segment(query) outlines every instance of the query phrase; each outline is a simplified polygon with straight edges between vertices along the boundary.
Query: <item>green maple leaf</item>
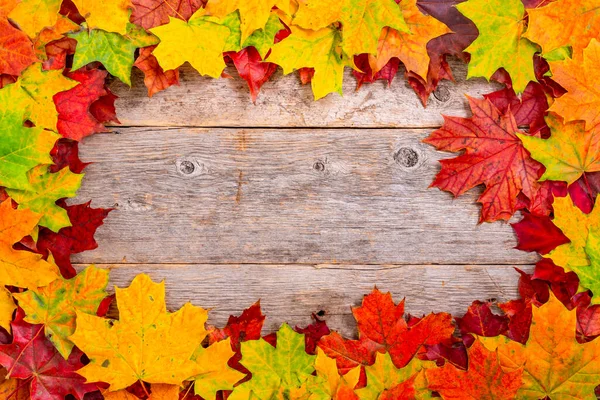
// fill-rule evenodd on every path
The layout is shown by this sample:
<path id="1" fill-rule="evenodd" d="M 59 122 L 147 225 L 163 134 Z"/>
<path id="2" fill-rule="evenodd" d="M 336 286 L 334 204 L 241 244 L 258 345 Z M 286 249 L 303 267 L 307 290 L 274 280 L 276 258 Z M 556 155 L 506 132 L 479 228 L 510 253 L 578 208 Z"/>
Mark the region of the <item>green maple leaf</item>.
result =
<path id="1" fill-rule="evenodd" d="M 95 315 L 98 307 L 107 294 L 105 290 L 108 283 L 108 271 L 90 266 L 69 280 L 60 277 L 48 286 L 27 291 L 23 293 L 15 294 L 20 306 L 26 313 L 25 321 L 34 324 L 43 324 L 46 335 L 66 360 L 68 358 L 74 345 L 68 338 L 75 330 L 76 311 Z"/>
<path id="2" fill-rule="evenodd" d="M 8 195 L 14 199 L 19 205 L 19 209 L 27 208 L 42 215 L 38 225 L 44 226 L 57 233 L 61 228 L 71 226 L 71 224 L 66 210 L 56 205 L 56 201 L 63 198 L 74 197 L 81 184 L 84 174 L 74 174 L 68 168 L 64 168 L 56 173 L 49 173 L 47 165 L 41 165 L 30 170 L 27 175 L 32 190 L 21 190 L 7 189 Z"/>
<path id="3" fill-rule="evenodd" d="M 523 92 L 529 81 L 535 80 L 533 57 L 538 50 L 535 44 L 523 37 L 525 8 L 520 0 L 470 0 L 455 6 L 459 11 L 474 22 L 479 31 L 479 36 L 465 51 L 471 54 L 471 58 L 468 68 L 468 78 L 475 77 L 484 77 L 488 79 L 500 68 L 504 68 L 511 76 L 513 87 L 517 93 Z"/>
<path id="4" fill-rule="evenodd" d="M 276 34 L 285 27 L 280 20 L 275 14 L 271 14 L 264 29 L 259 29 L 255 31 L 241 44 L 241 21 L 238 11 L 230 14 L 222 20 L 222 25 L 226 26 L 230 30 L 230 34 L 228 38 L 223 51 L 238 51 L 243 48 L 252 46 L 256 48 L 260 55 L 264 59 L 269 50 L 273 45 Z"/>
<path id="5" fill-rule="evenodd" d="M 577 268 L 576 272 L 580 280 L 580 283 L 582 287 L 589 289 L 593 292 L 592 303 L 596 304 L 600 303 L 599 294 L 600 296 L 600 227 L 595 227 L 590 229 L 585 248 L 585 251 L 590 261 L 591 265 Z"/>
<path id="6" fill-rule="evenodd" d="M 72 69 L 76 70 L 91 62 L 98 61 L 102 63 L 109 73 L 115 76 L 125 83 L 130 86 L 131 84 L 130 76 L 134 61 L 134 53 L 137 48 L 150 46 L 158 43 L 158 39 L 152 35 L 146 33 L 144 29 L 132 24 L 128 24 L 127 29 L 127 35 L 123 36 L 117 33 L 109 32 L 98 29 L 89 30 L 85 29 L 73 34 L 69 34 L 68 37 L 75 39 L 77 43 Z"/>
<path id="7" fill-rule="evenodd" d="M 277 344 L 275 348 L 263 339 L 250 341 L 242 342 L 242 358 L 241 363 L 252 372 L 252 379 L 237 387 L 229 398 L 231 400 L 247 399 L 250 393 L 260 400 L 267 400 L 279 393 L 288 393 L 301 387 L 314 371 L 315 356 L 309 355 L 305 352 L 305 342 L 304 335 L 294 332 L 287 324 L 283 324 L 277 333 Z"/>
<path id="8" fill-rule="evenodd" d="M 219 18 L 204 16 L 205 10 L 200 8 L 187 22 L 179 19 L 170 17 L 170 23 L 149 30 L 159 38 L 160 42 L 153 53 L 163 70 L 172 70 L 177 68 L 187 61 L 201 74 L 219 78 L 225 66 L 222 54 L 225 48 L 230 32 L 229 28 L 221 24 Z"/>
<path id="9" fill-rule="evenodd" d="M 284 74 L 288 74 L 300 68 L 311 67 L 316 71 L 311 81 L 315 101 L 332 92 L 342 93 L 342 88 L 344 67 L 348 62 L 342 54 L 341 47 L 341 32 L 333 27 L 328 27 L 317 30 L 310 30 L 295 26 L 291 26 L 292 33 L 289 37 L 273 46 L 267 61 L 277 64 L 283 68 Z"/>
<path id="10" fill-rule="evenodd" d="M 14 102 L 19 96 L 19 88 L 14 85 L 9 85 L 0 90 L 0 136 L 3 140 L 0 140 L 0 185 L 9 189 L 30 190 L 31 186 L 27 177 L 27 172 L 39 164 L 51 164 L 52 160 L 49 154 L 59 136 L 52 132 L 44 130 L 39 127 L 30 128 L 23 126 L 24 120 L 24 110 L 19 107 L 13 107 Z"/>

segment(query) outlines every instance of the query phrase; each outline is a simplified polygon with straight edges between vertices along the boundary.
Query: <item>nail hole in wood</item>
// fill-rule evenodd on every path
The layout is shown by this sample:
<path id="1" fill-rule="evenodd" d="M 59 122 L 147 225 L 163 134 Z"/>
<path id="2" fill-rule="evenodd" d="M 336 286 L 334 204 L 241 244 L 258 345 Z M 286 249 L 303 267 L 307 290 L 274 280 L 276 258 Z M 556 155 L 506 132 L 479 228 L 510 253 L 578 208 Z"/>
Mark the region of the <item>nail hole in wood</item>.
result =
<path id="1" fill-rule="evenodd" d="M 319 317 L 324 317 L 326 314 L 327 313 L 323 310 L 320 310 L 315 314 Z"/>
<path id="2" fill-rule="evenodd" d="M 179 166 L 179 169 L 182 174 L 187 175 L 192 174 L 195 170 L 195 166 L 193 162 L 186 160 L 182 160 Z"/>
<path id="3" fill-rule="evenodd" d="M 414 167 L 419 162 L 419 157 L 418 153 L 414 150 L 408 147 L 402 147 L 395 153 L 393 157 L 395 161 L 404 167 L 409 168 Z"/>
<path id="4" fill-rule="evenodd" d="M 448 88 L 444 86 L 438 86 L 434 92 L 433 93 L 434 97 L 439 101 L 442 102 L 446 102 L 450 99 L 451 95 L 451 94 Z"/>

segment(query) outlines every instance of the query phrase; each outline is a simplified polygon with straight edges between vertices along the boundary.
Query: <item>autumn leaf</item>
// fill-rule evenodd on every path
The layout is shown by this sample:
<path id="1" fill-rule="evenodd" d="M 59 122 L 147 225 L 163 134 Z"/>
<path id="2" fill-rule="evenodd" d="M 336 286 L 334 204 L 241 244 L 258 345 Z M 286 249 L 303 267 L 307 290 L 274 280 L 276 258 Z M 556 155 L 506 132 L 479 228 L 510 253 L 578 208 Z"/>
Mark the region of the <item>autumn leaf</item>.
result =
<path id="1" fill-rule="evenodd" d="M 552 251 L 558 246 L 569 243 L 569 238 L 565 236 L 563 232 L 556 226 L 548 216 L 538 216 L 528 213 L 524 213 L 521 221 L 511 224 L 517 237 L 518 241 L 517 249 L 530 252 L 534 251 L 542 254 L 546 254 Z"/>
<path id="2" fill-rule="evenodd" d="M 277 33 L 286 28 L 275 14 L 270 15 L 264 28 L 255 31 L 243 41 L 240 28 L 240 19 L 238 13 L 233 13 L 221 20 L 221 23 L 231 30 L 223 51 L 239 51 L 243 48 L 253 47 L 257 50 L 261 57 L 265 57 L 274 43 Z"/>
<path id="3" fill-rule="evenodd" d="M 86 383 L 84 378 L 74 371 L 84 366 L 81 360 L 83 354 L 77 348 L 72 352 L 69 358 L 65 360 L 50 341 L 43 335 L 43 325 L 32 325 L 23 321 L 23 313 L 18 311 L 16 319 L 12 322 L 13 340 L 11 344 L 0 345 L 0 364 L 8 370 L 8 377 L 21 379 L 30 383 L 31 400 L 63 400 L 69 393 L 77 399 L 82 400 L 85 394 L 97 390 L 97 386 L 93 383 Z"/>
<path id="4" fill-rule="evenodd" d="M 28 179 L 27 174 L 32 168 L 40 164 L 51 164 L 52 161 L 49 154 L 59 136 L 51 132 L 38 127 L 29 128 L 24 126 L 24 110 L 10 106 L 12 100 L 18 97 L 19 88 L 12 84 L 0 89 L 0 135 L 1 139 L 0 144 L 0 186 L 13 189 L 28 190 L 33 189 Z"/>
<path id="5" fill-rule="evenodd" d="M 372 71 L 376 73 L 382 69 L 390 60 L 391 58 L 396 57 L 402 61 L 408 71 L 411 71 L 426 79 L 430 62 L 430 58 L 427 49 L 427 43 L 434 38 L 450 32 L 449 27 L 430 16 L 426 16 L 418 9 L 416 0 L 404 0 L 399 3 L 410 32 L 401 32 L 395 29 L 387 27 L 381 31 L 381 35 L 379 39 L 376 56 L 370 55 L 369 60 Z"/>
<path id="6" fill-rule="evenodd" d="M 354 393 L 353 389 L 358 384 L 360 376 L 360 367 L 353 368 L 343 375 L 340 375 L 337 368 L 335 359 L 329 358 L 321 349 L 317 348 L 315 364 L 316 375 L 310 377 L 307 383 L 307 389 L 311 394 L 309 400 L 350 400 L 359 398 Z"/>
<path id="7" fill-rule="evenodd" d="M 551 62 L 552 78 L 568 91 L 557 99 L 549 109 L 564 117 L 565 121 L 585 120 L 585 130 L 590 130 L 600 124 L 600 95 L 595 77 L 600 72 L 600 42 L 593 38 L 587 47 L 580 53 L 575 53 L 573 59 L 569 59 L 559 62 Z M 599 16 L 598 21 L 600 25 L 600 11 L 595 11 Z"/>
<path id="8" fill-rule="evenodd" d="M 296 333 L 287 324 L 283 324 L 277 333 L 277 347 L 273 346 L 263 339 L 244 342 L 241 343 L 242 357 L 241 363 L 252 373 L 252 379 L 237 386 L 228 400 L 236 400 L 247 399 L 249 394 L 263 400 L 271 399 L 277 393 L 296 390 L 304 384 L 314 371 L 315 356 L 308 355 L 305 351 L 304 335 Z"/>
<path id="9" fill-rule="evenodd" d="M 557 117 L 550 114 L 546 119 L 552 135 L 547 139 L 542 139 L 521 134 L 517 134 L 533 158 L 543 164 L 546 168 L 544 174 L 540 177 L 540 181 L 548 180 L 563 181 L 571 184 L 581 177 L 583 173 L 600 171 L 600 125 L 586 132 L 582 121 L 577 121 L 565 124 Z"/>
<path id="10" fill-rule="evenodd" d="M 19 209 L 28 208 L 42 215 L 38 225 L 44 226 L 57 233 L 61 228 L 71 226 L 66 210 L 56 205 L 56 201 L 62 198 L 75 197 L 84 175 L 82 174 L 73 174 L 67 167 L 56 173 L 49 173 L 47 165 L 41 165 L 30 170 L 27 175 L 31 186 L 31 191 L 23 190 L 7 189 L 7 193 L 19 204 Z"/>
<path id="11" fill-rule="evenodd" d="M 14 250 L 13 245 L 32 232 L 41 216 L 28 209 L 18 210 L 13 209 L 10 197 L 0 204 L 0 285 L 8 285 L 30 289 L 45 286 L 58 278 L 58 271 L 55 266 L 43 260 L 41 256 L 24 250 Z"/>
<path id="12" fill-rule="evenodd" d="M 14 295 L 25 312 L 25 321 L 32 324 L 42 324 L 46 335 L 64 358 L 68 358 L 73 348 L 73 343 L 67 338 L 74 333 L 76 313 L 95 314 L 101 302 L 107 295 L 105 290 L 108 283 L 108 271 L 91 267 L 87 268 L 72 279 L 59 278 L 45 287 L 31 290 L 26 292 Z"/>
<path id="13" fill-rule="evenodd" d="M 241 23 L 241 41 L 242 43 L 258 29 L 263 29 L 271 16 L 271 10 L 280 0 L 255 0 L 250 2 L 241 0 L 209 0 L 206 6 L 206 10 L 207 14 L 222 18 L 237 10 L 238 9 Z"/>
<path id="14" fill-rule="evenodd" d="M 100 29 L 109 32 L 114 32 L 120 34 L 125 35 L 128 30 L 128 25 L 131 12 L 131 0 L 104 0 L 101 2 L 94 0 L 72 0 L 76 6 L 81 15 L 85 17 L 87 25 L 92 29 Z"/>
<path id="15" fill-rule="evenodd" d="M 344 374 L 358 366 L 363 366 L 372 365 L 375 361 L 377 350 L 381 348 L 381 345 L 372 341 L 366 337 L 362 337 L 357 340 L 351 340 L 343 338 L 338 332 L 333 331 L 328 335 L 324 336 L 318 343 L 319 348 L 323 350 L 327 356 L 335 359 L 340 373 Z"/>
<path id="16" fill-rule="evenodd" d="M 42 60 L 47 60 L 46 46 L 55 41 L 59 41 L 63 39 L 65 34 L 79 29 L 79 25 L 75 23 L 66 17 L 61 15 L 59 15 L 54 25 L 44 28 L 40 32 L 35 38 L 33 43 L 37 56 Z M 47 70 L 46 65 L 44 63 L 44 69 Z"/>
<path id="17" fill-rule="evenodd" d="M 463 154 L 453 159 L 440 160 L 442 168 L 431 185 L 449 191 L 456 197 L 481 183 L 487 187 L 478 200 L 482 205 L 481 221 L 508 220 L 519 207 L 518 196 L 521 192 L 530 199 L 534 197 L 539 188 L 537 181 L 541 173 L 542 166 L 532 159 L 517 135 L 519 131 L 514 118 L 510 111 L 503 114 L 488 100 L 468 99 L 474 116 L 470 118 L 450 117 L 444 116 L 444 125 L 429 136 L 424 142 L 434 145 L 437 149 L 456 152 L 464 150 Z"/>
<path id="18" fill-rule="evenodd" d="M 62 0 L 21 0 L 10 13 L 8 17 L 16 23 L 20 28 L 24 32 L 31 38 L 35 38 L 42 29 L 53 26 L 57 21 L 59 16 L 59 12 Z"/>
<path id="19" fill-rule="evenodd" d="M 489 79 L 499 68 L 503 68 L 510 74 L 514 89 L 518 93 L 523 92 L 529 81 L 535 81 L 533 57 L 538 48 L 529 40 L 523 37 L 525 27 L 524 14 L 525 10 L 521 0 L 470 0 L 456 5 L 459 11 L 474 22 L 479 31 L 479 36 L 465 51 L 471 54 L 467 78 L 476 77 L 483 77 Z"/>
<path id="20" fill-rule="evenodd" d="M 572 201 L 568 198 L 556 198 L 554 202 L 555 217 L 553 223 L 570 239 L 569 243 L 558 246 L 552 251 L 548 255 L 556 264 L 563 267 L 568 270 L 572 270 L 579 274 L 579 268 L 585 268 L 589 266 L 589 262 L 584 250 L 588 239 L 589 230 L 593 227 L 600 225 L 600 203 L 597 199 L 596 205 L 590 214 L 585 214 L 573 205 Z"/>
<path id="21" fill-rule="evenodd" d="M 395 366 L 389 354 L 387 353 L 377 353 L 375 364 L 365 367 L 367 379 L 367 383 L 366 387 L 354 391 L 361 400 L 394 399 L 400 400 L 419 399 L 429 398 L 429 393 L 425 376 L 426 362 L 414 358 L 409 364 L 399 369 Z M 401 397 L 398 393 L 404 393 Z M 395 396 L 390 394 L 396 392 Z M 403 390 L 398 390 L 398 386 Z"/>
<path id="22" fill-rule="evenodd" d="M 5 328 L 9 333 L 11 330 L 10 324 L 13 319 L 13 314 L 15 309 L 17 308 L 14 302 L 12 294 L 5 287 L 0 287 L 0 327 Z M 0 393 L 2 393 L 1 390 L 0 388 Z"/>
<path id="23" fill-rule="evenodd" d="M 194 393 L 205 399 L 215 398 L 217 390 L 233 390 L 235 384 L 245 377 L 245 374 L 235 370 L 228 365 L 229 360 L 235 355 L 231 345 L 231 338 L 214 343 L 206 348 L 201 347 L 197 349 L 192 358 L 198 366 L 198 372 L 194 378 Z"/>
<path id="24" fill-rule="evenodd" d="M 476 300 L 469 306 L 467 311 L 464 316 L 455 318 L 464 340 L 466 335 L 472 333 L 481 336 L 496 336 L 505 333 L 508 328 L 508 320 L 507 316 L 494 314 L 491 309 L 489 302 L 481 302 Z"/>
<path id="25" fill-rule="evenodd" d="M 26 68 L 33 63 L 37 61 L 32 43 L 25 33 L 13 27 L 5 18 L 0 15 L 0 74 L 19 75 Z"/>
<path id="26" fill-rule="evenodd" d="M 58 112 L 52 97 L 58 93 L 69 90 L 76 86 L 77 82 L 66 77 L 59 70 L 53 71 L 43 71 L 41 63 L 35 63 L 24 71 L 21 77 L 17 80 L 12 96 L 12 107 L 17 107 L 24 111 L 24 117 L 32 122 L 38 127 L 47 129 L 53 131 L 57 131 Z"/>
<path id="27" fill-rule="evenodd" d="M 23 385 L 22 380 L 11 378 L 5 378 L 7 371 L 4 369 L 0 369 L 0 398 L 8 400 L 30 400 L 31 398 L 28 385 Z"/>
<path id="28" fill-rule="evenodd" d="M 531 326 L 530 337 L 526 345 L 504 339 L 501 337 L 481 339 L 489 350 L 498 352 L 500 363 L 506 373 L 523 369 L 522 384 L 515 398 L 536 400 L 541 398 L 564 399 L 571 398 L 595 400 L 594 389 L 600 380 L 600 342 L 596 341 L 580 344 L 576 340 L 576 310 L 569 311 L 551 294 L 549 301 L 540 307 L 533 307 L 533 322 Z"/>
<path id="29" fill-rule="evenodd" d="M 149 46 L 141 49 L 138 57 L 133 65 L 140 69 L 144 74 L 144 83 L 148 90 L 148 96 L 151 97 L 155 94 L 173 85 L 179 84 L 179 72 L 177 69 L 164 71 L 162 67 L 159 64 L 156 58 L 152 53 L 156 46 Z"/>
<path id="30" fill-rule="evenodd" d="M 205 3 L 203 0 L 132 0 L 133 9 L 131 17 L 131 22 L 144 28 L 149 29 L 169 23 L 169 17 L 176 17 L 186 21 Z"/>
<path id="31" fill-rule="evenodd" d="M 564 46 L 572 46 L 575 56 L 587 46 L 591 39 L 599 37 L 600 33 L 600 11 L 596 0 L 584 0 L 576 1 L 561 0 L 549 2 L 538 8 L 528 9 L 529 19 L 529 25 L 525 36 L 542 46 L 543 54 L 550 53 Z"/>
<path id="32" fill-rule="evenodd" d="M 97 29 L 90 30 L 84 29 L 79 32 L 70 34 L 67 36 L 78 41 L 72 68 L 74 70 L 78 69 L 92 62 L 97 61 L 101 62 L 107 70 L 110 73 L 118 78 L 123 82 L 130 86 L 131 82 L 130 76 L 132 67 L 134 62 L 134 55 L 136 48 L 150 46 L 155 44 L 159 41 L 153 36 L 148 34 L 143 29 L 131 24 L 127 24 L 127 35 L 123 36 L 117 33 L 109 32 Z"/>
<path id="33" fill-rule="evenodd" d="M 110 392 L 123 389 L 139 381 L 151 383 L 179 384 L 201 372 L 200 368 L 191 358 L 194 352 L 206 335 L 204 327 L 207 317 L 207 311 L 187 303 L 177 312 L 171 313 L 166 311 L 164 282 L 159 284 L 153 283 L 147 275 L 141 274 L 136 277 L 127 289 L 116 288 L 116 299 L 119 310 L 119 321 L 111 321 L 84 313 L 77 312 L 76 329 L 70 340 L 83 350 L 90 359 L 90 363 L 77 372 L 82 375 L 89 381 L 102 381 L 110 384 Z"/>
<path id="34" fill-rule="evenodd" d="M 332 92 L 342 93 L 342 87 L 344 66 L 350 62 L 342 56 L 340 47 L 341 39 L 341 32 L 335 28 L 327 27 L 314 31 L 291 25 L 291 35 L 284 40 L 274 45 L 267 60 L 282 67 L 285 75 L 305 67 L 313 67 L 315 71 L 311 83 L 315 101 Z"/>
<path id="35" fill-rule="evenodd" d="M 174 70 L 187 61 L 201 74 L 216 78 L 220 76 L 225 66 L 222 55 L 230 32 L 229 28 L 220 24 L 219 20 L 214 17 L 206 16 L 205 9 L 199 9 L 187 22 L 179 19 L 170 17 L 170 23 L 149 30 L 159 38 L 160 42 L 153 53 L 163 70 Z M 200 36 L 204 40 L 197 40 Z"/>
<path id="36" fill-rule="evenodd" d="M 150 396 L 145 400 L 179 400 L 179 389 L 178 385 L 162 384 L 152 384 L 150 387 Z M 106 392 L 102 393 L 104 400 L 139 400 L 139 397 L 125 390 L 120 390 L 115 392 Z"/>
<path id="37" fill-rule="evenodd" d="M 591 290 L 595 294 L 600 295 L 600 227 L 596 226 L 590 228 L 585 248 L 584 249 L 590 261 L 590 265 L 587 267 L 576 268 L 576 272 L 580 280 L 581 286 Z M 592 298 L 592 304 L 600 304 L 599 295 Z"/>

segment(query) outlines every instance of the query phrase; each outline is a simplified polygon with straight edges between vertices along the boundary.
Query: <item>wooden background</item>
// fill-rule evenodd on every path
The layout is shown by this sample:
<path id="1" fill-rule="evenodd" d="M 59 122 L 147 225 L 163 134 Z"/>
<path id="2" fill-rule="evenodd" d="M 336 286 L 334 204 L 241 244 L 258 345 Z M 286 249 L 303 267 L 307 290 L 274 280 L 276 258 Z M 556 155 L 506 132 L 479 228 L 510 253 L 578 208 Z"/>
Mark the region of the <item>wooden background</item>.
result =
<path id="1" fill-rule="evenodd" d="M 330 326 L 351 337 L 356 334 L 350 308 L 376 285 L 399 299 L 406 297 L 406 311 L 418 315 L 438 310 L 461 315 L 473 300 L 497 299 L 503 301 L 516 297 L 518 276 L 513 266 L 530 272 L 537 256 L 512 249 L 517 241 L 507 223 L 478 224 L 479 208 L 475 201 L 481 190 L 475 190 L 457 199 L 429 186 L 439 167 L 438 159 L 452 157 L 420 142 L 443 122 L 441 114 L 469 116 L 464 95 L 480 96 L 497 88 L 484 80 L 465 81 L 466 65 L 451 63 L 458 82 L 443 82 L 425 110 L 400 73 L 390 89 L 382 81 L 355 91 L 356 82 L 347 72 L 343 98 L 335 94 L 315 103 L 309 86 L 301 86 L 297 76 L 276 74 L 253 105 L 243 80 L 205 79 L 187 66 L 182 69 L 180 85 L 148 99 L 140 71 L 134 70 L 132 89 L 114 81 L 110 87 L 119 97 L 117 109 L 122 125 L 112 127 L 112 132 L 87 138 L 81 147 L 82 160 L 91 162 L 76 202 L 91 200 L 94 207 L 115 207 L 97 234 L 99 249 L 74 256 L 79 269 L 92 262 L 111 269 L 111 285 L 126 286 L 136 273 L 146 272 L 156 280 L 166 279 L 168 308 L 175 309 L 187 301 L 212 309 L 210 323 L 223 325 L 230 314 L 237 314 L 260 298 L 267 317 L 265 331 L 275 330 L 282 321 L 303 325 L 311 322 L 310 313 L 323 311 Z"/>

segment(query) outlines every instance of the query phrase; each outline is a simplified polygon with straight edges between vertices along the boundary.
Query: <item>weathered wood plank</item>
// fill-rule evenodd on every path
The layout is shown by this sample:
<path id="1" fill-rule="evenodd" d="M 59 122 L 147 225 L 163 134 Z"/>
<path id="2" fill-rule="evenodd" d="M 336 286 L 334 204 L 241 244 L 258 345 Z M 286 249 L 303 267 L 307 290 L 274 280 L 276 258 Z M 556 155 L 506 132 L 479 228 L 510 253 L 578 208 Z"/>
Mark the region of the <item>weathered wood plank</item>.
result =
<path id="1" fill-rule="evenodd" d="M 450 194 L 427 188 L 439 167 L 438 159 L 447 156 L 420 142 L 428 130 L 360 129 L 311 130 L 259 129 L 169 129 L 121 128 L 118 135 L 96 135 L 85 140 L 80 152 L 84 161 L 91 162 L 77 201 L 93 200 L 93 206 L 116 207 L 97 234 L 99 249 L 75 256 L 76 262 L 117 263 L 255 263 L 458 264 L 530 264 L 537 259 L 535 255 L 515 250 L 516 241 L 510 225 L 501 223 L 478 225 L 479 207 L 474 203 L 478 193 L 472 193 L 453 200 Z"/>
<path id="2" fill-rule="evenodd" d="M 259 299 L 267 317 L 265 332 L 273 331 L 284 321 L 294 324 L 303 325 L 310 323 L 310 314 L 323 310 L 330 327 L 339 330 L 349 337 L 355 336 L 355 326 L 350 307 L 359 304 L 363 295 L 368 293 L 376 284 L 380 290 L 392 292 L 396 302 L 406 296 L 406 311 L 418 316 L 431 312 L 449 312 L 455 315 L 462 315 L 474 299 L 485 300 L 494 298 L 501 302 L 517 298 L 517 283 L 519 275 L 512 267 L 504 265 L 469 266 L 440 265 L 258 265 L 138 264 L 98 265 L 111 269 L 111 286 L 127 287 L 135 275 L 143 272 L 148 273 L 156 282 L 165 278 L 168 309 L 175 310 L 188 301 L 199 306 L 211 309 L 209 323 L 222 327 L 230 314 L 237 314 Z M 532 266 L 526 265 L 519 268 L 531 273 Z M 77 269 L 85 267 L 78 264 Z"/>
<path id="3" fill-rule="evenodd" d="M 187 64 L 181 68 L 181 84 L 148 99 L 141 72 L 134 68 L 132 89 L 115 80 L 110 87 L 120 98 L 117 102 L 118 117 L 125 126 L 187 126 L 210 127 L 214 126 L 287 127 L 424 127 L 440 126 L 443 121 L 441 114 L 464 116 L 468 114 L 465 95 L 478 96 L 492 91 L 499 86 L 491 84 L 482 79 L 473 79 L 466 82 L 466 64 L 454 59 L 451 64 L 457 82 L 444 81 L 424 109 L 413 90 L 403 78 L 402 70 L 390 88 L 382 82 L 366 86 L 356 92 L 356 82 L 349 69 L 345 70 L 344 97 L 334 94 L 315 102 L 309 85 L 302 86 L 297 75 L 293 74 L 283 77 L 279 71 L 264 86 L 256 104 L 252 104 L 245 81 L 238 79 L 234 69 L 226 70 L 237 79 L 215 79 L 202 77 Z"/>

